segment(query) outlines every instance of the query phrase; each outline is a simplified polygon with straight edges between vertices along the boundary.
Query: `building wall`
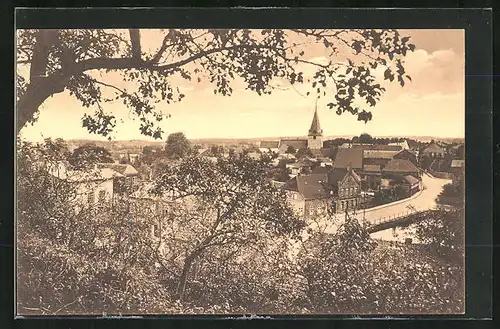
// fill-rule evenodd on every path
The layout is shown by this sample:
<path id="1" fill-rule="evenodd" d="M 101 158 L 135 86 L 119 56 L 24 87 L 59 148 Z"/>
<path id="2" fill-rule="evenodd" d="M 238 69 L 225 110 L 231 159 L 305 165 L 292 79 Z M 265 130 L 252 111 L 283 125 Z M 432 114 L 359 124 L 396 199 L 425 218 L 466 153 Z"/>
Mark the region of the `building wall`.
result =
<path id="1" fill-rule="evenodd" d="M 304 216 L 305 220 L 314 218 L 316 216 L 323 216 L 328 213 L 328 209 L 331 205 L 331 201 L 327 198 L 328 199 L 322 199 L 308 200 L 304 202 Z"/>
<path id="2" fill-rule="evenodd" d="M 289 204 L 292 208 L 299 216 L 303 216 L 305 212 L 305 201 L 301 195 L 297 192 L 291 191 L 287 191 L 287 199 Z"/>
<path id="3" fill-rule="evenodd" d="M 82 182 L 78 184 L 77 190 L 79 202 L 81 204 L 89 205 L 102 201 L 108 202 L 112 200 L 114 192 L 113 186 L 114 186 L 112 178 L 108 180 L 98 181 Z"/>
<path id="4" fill-rule="evenodd" d="M 313 136 L 309 136 L 308 139 L 308 148 L 311 149 L 321 149 L 323 146 L 323 138 L 320 136 L 315 136 L 315 139 Z"/>

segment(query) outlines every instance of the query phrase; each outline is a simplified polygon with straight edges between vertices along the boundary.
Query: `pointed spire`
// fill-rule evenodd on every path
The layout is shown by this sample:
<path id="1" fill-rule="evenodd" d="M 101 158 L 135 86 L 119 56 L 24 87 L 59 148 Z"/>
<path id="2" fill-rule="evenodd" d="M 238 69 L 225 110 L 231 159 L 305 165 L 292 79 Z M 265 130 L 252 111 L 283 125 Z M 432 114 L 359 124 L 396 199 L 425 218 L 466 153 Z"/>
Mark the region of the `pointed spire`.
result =
<path id="1" fill-rule="evenodd" d="M 313 117 L 313 118 L 310 129 L 309 130 L 309 136 L 322 136 L 322 131 L 320 125 L 319 118 L 317 112 L 317 101 L 316 99 L 315 111 Z"/>

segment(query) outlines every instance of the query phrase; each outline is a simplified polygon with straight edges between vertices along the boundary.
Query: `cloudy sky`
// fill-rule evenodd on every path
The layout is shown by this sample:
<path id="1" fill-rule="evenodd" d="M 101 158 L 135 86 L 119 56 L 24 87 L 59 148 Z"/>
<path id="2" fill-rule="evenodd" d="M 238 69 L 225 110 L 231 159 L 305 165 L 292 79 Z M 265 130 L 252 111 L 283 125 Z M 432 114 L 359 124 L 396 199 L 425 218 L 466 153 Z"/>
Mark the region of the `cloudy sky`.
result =
<path id="1" fill-rule="evenodd" d="M 396 84 L 385 85 L 387 89 L 380 102 L 372 109 L 373 120 L 366 123 L 357 121 L 350 113 L 339 116 L 325 106 L 328 101 L 320 99 L 317 104 L 321 124 L 326 136 L 358 135 L 365 132 L 375 136 L 414 136 L 465 137 L 464 30 L 400 30 L 401 34 L 411 36 L 411 42 L 416 45 L 416 51 L 407 55 L 405 61 L 406 70 L 413 80 L 403 87 Z M 284 85 L 269 96 L 261 96 L 236 85 L 232 97 L 215 96 L 209 85 L 183 81 L 178 86 L 187 96 L 182 102 L 172 105 L 162 104 L 158 106 L 165 112 L 171 114 L 171 118 L 163 122 L 162 127 L 166 134 L 182 130 L 189 138 L 243 138 L 297 136 L 306 135 L 311 122 L 316 100 L 314 96 L 306 96 L 306 87 L 294 88 Z M 44 137 L 103 139 L 98 136 L 89 134 L 81 124 L 83 113 L 94 111 L 82 107 L 79 102 L 67 93 L 61 93 L 50 98 L 42 105 L 38 121 L 32 126 L 24 127 L 21 133 L 24 138 L 37 141 Z M 114 113 L 123 123 L 119 122 L 113 138 L 118 140 L 131 139 L 149 139 L 139 133 L 139 122 L 129 119 L 129 110 L 121 104 L 104 103 L 104 110 Z M 321 60 L 325 56 L 323 47 L 309 47 L 307 53 L 308 59 Z M 150 31 L 142 31 L 144 42 L 157 45 L 162 42 Z M 110 75 L 107 79 L 118 79 Z"/>

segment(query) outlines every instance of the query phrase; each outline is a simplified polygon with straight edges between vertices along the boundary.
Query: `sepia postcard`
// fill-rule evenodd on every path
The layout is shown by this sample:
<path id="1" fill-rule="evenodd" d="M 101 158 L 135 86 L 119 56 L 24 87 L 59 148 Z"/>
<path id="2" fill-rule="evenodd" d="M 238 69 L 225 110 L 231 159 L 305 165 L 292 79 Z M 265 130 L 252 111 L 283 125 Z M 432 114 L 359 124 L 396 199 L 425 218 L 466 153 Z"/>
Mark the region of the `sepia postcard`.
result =
<path id="1" fill-rule="evenodd" d="M 244 314 L 292 315 L 360 315 L 465 314 L 465 32 L 460 29 L 18 29 L 16 33 L 16 315 L 221 315 Z"/>

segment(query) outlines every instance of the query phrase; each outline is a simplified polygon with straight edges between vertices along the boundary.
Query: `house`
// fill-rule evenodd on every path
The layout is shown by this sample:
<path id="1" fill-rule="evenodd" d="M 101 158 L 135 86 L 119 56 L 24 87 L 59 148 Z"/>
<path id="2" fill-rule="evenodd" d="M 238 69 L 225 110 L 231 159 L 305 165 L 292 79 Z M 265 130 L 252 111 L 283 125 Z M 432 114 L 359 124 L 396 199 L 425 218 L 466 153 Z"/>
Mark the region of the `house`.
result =
<path id="1" fill-rule="evenodd" d="M 286 152 L 290 146 L 296 150 L 296 151 L 300 149 L 307 148 L 307 139 L 291 138 L 287 138 L 289 139 L 281 139 L 280 142 L 279 153 L 286 153 Z"/>
<path id="2" fill-rule="evenodd" d="M 354 170 L 348 167 L 349 168 L 335 168 L 328 173 L 328 184 L 331 190 L 332 199 L 332 213 L 339 213 L 351 210 L 356 210 L 361 202 L 361 179 Z"/>
<path id="3" fill-rule="evenodd" d="M 289 147 L 293 147 L 296 151 L 302 149 L 317 150 L 321 150 L 323 147 L 323 131 L 321 128 L 318 114 L 316 106 L 310 128 L 308 132 L 307 138 L 284 138 L 280 139 L 277 148 L 279 153 L 286 153 Z M 264 141 L 264 147 L 266 148 L 269 146 L 277 146 L 273 143 L 268 144 L 269 141 Z M 262 148 L 262 144 L 259 146 Z"/>
<path id="4" fill-rule="evenodd" d="M 419 191 L 420 189 L 420 180 L 415 177 L 410 175 L 403 176 L 403 180 L 401 185 L 404 187 L 407 192 L 407 197 L 409 197 L 413 195 Z"/>
<path id="5" fill-rule="evenodd" d="M 367 185 L 365 185 L 367 189 L 373 190 L 377 190 L 379 188 L 381 180 L 381 166 L 379 165 L 367 164 L 365 165 L 364 165 L 362 170 L 358 170 L 357 172 L 361 179 Z"/>
<path id="6" fill-rule="evenodd" d="M 339 148 L 335 157 L 333 164 L 334 168 L 342 169 L 351 168 L 355 170 L 363 168 L 363 149 L 357 148 Z"/>
<path id="7" fill-rule="evenodd" d="M 359 176 L 350 168 L 345 169 L 343 168 L 331 169 L 323 167 L 313 168 L 313 173 L 306 175 L 299 175 L 287 182 L 283 188 L 287 191 L 288 199 L 293 208 L 306 219 L 329 212 L 337 213 L 356 209 L 360 203 L 361 191 L 361 181 Z"/>
<path id="8" fill-rule="evenodd" d="M 452 180 L 453 183 L 457 183 L 463 180 L 463 179 L 465 175 L 465 160 L 460 160 L 454 159 L 456 160 L 452 160 L 451 164 Z"/>
<path id="9" fill-rule="evenodd" d="M 389 174 L 396 174 L 405 176 L 410 175 L 419 178 L 421 177 L 421 172 L 411 161 L 403 159 L 393 159 L 382 169 L 382 173 Z"/>
<path id="10" fill-rule="evenodd" d="M 114 179 L 125 177 L 123 175 L 109 168 L 95 168 L 86 171 L 69 169 L 64 163 L 58 163 L 57 165 L 50 168 L 48 168 L 50 174 L 57 179 L 65 181 L 75 186 L 76 195 L 74 201 L 77 208 L 93 206 L 99 203 L 110 202 L 113 200 L 114 194 Z"/>
<path id="11" fill-rule="evenodd" d="M 131 191 L 138 182 L 139 173 L 132 165 L 126 164 L 104 163 L 98 163 L 97 166 L 98 169 L 103 169 L 107 168 L 119 173 L 124 177 L 114 179 L 114 188 L 115 192 L 119 193 L 123 193 L 126 191 Z"/>
<path id="12" fill-rule="evenodd" d="M 290 172 L 290 176 L 297 176 L 297 175 L 306 173 L 311 172 L 312 168 L 316 166 L 317 164 L 316 162 L 306 158 L 305 158 L 293 163 L 288 163 L 287 162 L 286 167 Z"/>
<path id="13" fill-rule="evenodd" d="M 410 148 L 409 144 L 408 144 L 407 140 L 405 140 L 401 142 L 390 143 L 387 145 L 392 146 L 399 146 L 403 149 L 401 150 L 409 150 Z"/>
<path id="14" fill-rule="evenodd" d="M 455 145 L 450 148 L 450 152 L 455 159 L 465 160 L 465 149 L 464 144 L 457 144 L 459 145 Z"/>
<path id="15" fill-rule="evenodd" d="M 426 155 L 432 158 L 442 158 L 444 157 L 446 153 L 446 149 L 443 147 L 437 144 L 437 143 L 433 141 L 430 143 L 421 150 L 420 154 L 422 155 Z"/>
<path id="16" fill-rule="evenodd" d="M 366 149 L 364 150 L 363 151 L 363 164 L 378 165 L 382 167 L 383 168 L 389 162 L 394 158 L 394 156 L 400 152 L 400 150 L 388 150 L 370 149 Z"/>
<path id="17" fill-rule="evenodd" d="M 411 139 L 407 139 L 406 141 L 409 147 L 409 151 L 410 149 L 417 157 L 418 159 L 420 149 L 421 147 L 419 142 Z"/>
<path id="18" fill-rule="evenodd" d="M 309 175 L 297 176 L 289 181 L 282 187 L 287 193 L 289 203 L 295 211 L 305 219 L 309 219 L 315 216 L 326 214 L 331 203 L 330 192 L 327 186 L 328 174 L 311 174 Z"/>
<path id="19" fill-rule="evenodd" d="M 259 147 L 259 151 L 264 153 L 265 152 L 274 152 L 278 153 L 280 149 L 279 150 L 279 145 L 280 141 L 279 140 L 277 141 L 261 141 Z"/>
<path id="20" fill-rule="evenodd" d="M 412 151 L 408 149 L 403 149 L 403 150 L 393 156 L 393 159 L 400 159 L 407 160 L 411 162 L 416 166 L 418 165 L 418 162 L 416 154 Z"/>

